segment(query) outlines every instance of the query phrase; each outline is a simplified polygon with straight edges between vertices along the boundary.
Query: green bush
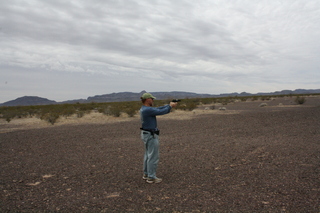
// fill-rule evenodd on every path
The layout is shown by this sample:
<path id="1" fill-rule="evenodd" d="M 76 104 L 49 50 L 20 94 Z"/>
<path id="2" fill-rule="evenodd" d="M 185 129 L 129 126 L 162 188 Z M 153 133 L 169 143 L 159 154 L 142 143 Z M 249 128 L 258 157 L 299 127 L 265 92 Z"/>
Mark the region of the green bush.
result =
<path id="1" fill-rule="evenodd" d="M 59 115 L 58 113 L 54 112 L 52 113 L 48 113 L 44 114 L 39 118 L 42 120 L 44 120 L 52 124 L 53 126 L 54 124 L 60 116 Z"/>
<path id="2" fill-rule="evenodd" d="M 121 109 L 119 107 L 115 106 L 111 106 L 109 109 L 108 114 L 109 115 L 116 117 L 120 117 L 121 113 Z"/>
<path id="3" fill-rule="evenodd" d="M 252 99 L 252 101 L 254 101 L 258 100 L 258 96 L 253 96 Z"/>
<path id="4" fill-rule="evenodd" d="M 10 111 L 6 111 L 2 113 L 2 118 L 4 119 L 9 123 L 12 119 L 16 117 L 16 112 Z"/>
<path id="5" fill-rule="evenodd" d="M 15 118 L 19 118 L 28 117 L 29 115 L 30 114 L 25 111 L 20 109 L 20 107 L 16 107 L 18 108 L 6 108 L 4 111 L 4 109 L 0 112 L 1 116 L 1 118 L 5 119 L 8 123 L 13 119 Z"/>
<path id="6" fill-rule="evenodd" d="M 61 115 L 65 117 L 67 117 L 71 116 L 76 113 L 76 109 L 74 107 L 70 106 L 67 107 L 63 108 L 62 108 L 60 112 Z"/>
<path id="7" fill-rule="evenodd" d="M 128 114 L 129 117 L 134 117 L 135 113 L 136 115 L 137 110 L 136 109 L 132 107 L 133 108 L 128 108 L 124 109 L 124 112 Z"/>
<path id="8" fill-rule="evenodd" d="M 305 97 L 303 97 L 297 96 L 295 100 L 295 104 L 296 103 L 301 105 L 304 104 L 306 100 Z"/>
<path id="9" fill-rule="evenodd" d="M 81 111 L 76 111 L 77 118 L 80 118 L 84 116 L 85 112 Z"/>

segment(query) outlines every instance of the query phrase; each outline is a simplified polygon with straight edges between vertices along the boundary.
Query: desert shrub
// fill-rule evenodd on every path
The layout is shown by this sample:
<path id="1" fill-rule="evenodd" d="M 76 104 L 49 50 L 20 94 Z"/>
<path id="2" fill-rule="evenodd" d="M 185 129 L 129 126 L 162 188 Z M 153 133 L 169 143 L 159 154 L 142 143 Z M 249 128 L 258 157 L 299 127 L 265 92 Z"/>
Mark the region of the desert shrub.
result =
<path id="1" fill-rule="evenodd" d="M 76 106 L 76 110 L 81 111 L 86 113 L 91 112 L 91 109 L 92 111 L 95 107 L 95 105 L 91 103 L 89 104 L 79 104 Z"/>
<path id="2" fill-rule="evenodd" d="M 68 117 L 76 113 L 76 110 L 73 106 L 69 105 L 71 106 L 66 106 L 62 107 L 62 108 L 58 114 L 60 114 L 65 117 Z"/>
<path id="3" fill-rule="evenodd" d="M 85 112 L 83 111 L 79 111 L 77 110 L 76 112 L 77 118 L 80 118 L 84 116 Z"/>
<path id="4" fill-rule="evenodd" d="M 215 105 L 210 105 L 212 106 L 205 107 L 205 110 L 214 110 L 215 109 Z"/>
<path id="5" fill-rule="evenodd" d="M 181 99 L 181 103 L 180 101 L 175 109 L 183 110 L 187 111 L 191 111 L 196 108 L 197 108 L 197 106 L 201 103 L 202 103 L 200 99 L 183 99 L 182 101 Z"/>
<path id="6" fill-rule="evenodd" d="M 25 111 L 20 109 L 20 107 L 12 108 L 8 107 L 4 107 L 6 108 L 2 108 L 1 112 L 0 115 L 1 113 L 1 118 L 5 119 L 8 123 L 13 119 L 16 118 L 20 118 L 27 117 L 30 115 Z"/>
<path id="7" fill-rule="evenodd" d="M 221 101 L 222 105 L 227 105 L 229 103 L 229 99 L 222 99 Z"/>
<path id="8" fill-rule="evenodd" d="M 197 108 L 197 103 L 193 102 L 192 102 L 188 104 L 187 104 L 185 108 L 186 109 L 184 110 L 191 111 Z"/>
<path id="9" fill-rule="evenodd" d="M 136 114 L 137 110 L 135 108 L 131 107 L 124 109 L 124 112 L 128 114 L 129 117 L 132 117 Z"/>
<path id="10" fill-rule="evenodd" d="M 120 117 L 121 113 L 121 109 L 119 107 L 115 106 L 111 106 L 110 108 L 109 106 L 108 115 L 111 115 L 115 117 Z"/>
<path id="11" fill-rule="evenodd" d="M 52 124 L 53 126 L 54 124 L 60 116 L 59 115 L 58 113 L 54 112 L 50 113 L 46 113 L 41 115 L 40 119 L 43 120 L 44 120 Z"/>
<path id="12" fill-rule="evenodd" d="M 204 104 L 211 104 L 212 103 L 212 99 L 210 98 L 205 98 L 201 99 L 201 102 Z"/>
<path id="13" fill-rule="evenodd" d="M 305 97 L 303 97 L 297 96 L 295 100 L 295 104 L 296 103 L 301 105 L 304 104 L 306 100 Z"/>
<path id="14" fill-rule="evenodd" d="M 97 110 L 100 114 L 101 113 L 105 114 L 105 111 L 107 107 L 103 106 L 99 106 L 101 107 L 97 108 Z"/>
<path id="15" fill-rule="evenodd" d="M 111 115 L 111 109 L 110 111 L 111 106 L 103 106 L 99 108 L 98 111 L 100 113 L 107 115 Z"/>
<path id="16" fill-rule="evenodd" d="M 9 123 L 12 119 L 16 117 L 16 113 L 11 111 L 7 111 L 3 113 L 2 114 L 2 118 L 4 119 Z"/>
<path id="17" fill-rule="evenodd" d="M 211 98 L 211 103 L 213 103 L 213 104 L 217 102 L 217 99 L 215 98 Z"/>
<path id="18" fill-rule="evenodd" d="M 99 112 L 109 116 L 120 117 L 121 113 L 125 113 L 128 114 L 129 117 L 133 117 L 141 106 L 141 102 L 137 101 L 132 101 L 128 102 L 113 102 L 106 104 L 100 106 L 98 110 Z"/>
<path id="19" fill-rule="evenodd" d="M 262 101 L 269 100 L 272 98 L 270 96 L 261 96 L 261 99 Z"/>
<path id="20" fill-rule="evenodd" d="M 37 115 L 38 111 L 39 111 L 39 107 L 34 106 L 30 106 L 26 108 L 25 111 L 30 117 L 32 117 L 36 115 Z"/>
<path id="21" fill-rule="evenodd" d="M 252 101 L 254 101 L 258 100 L 258 96 L 253 96 L 252 99 Z"/>

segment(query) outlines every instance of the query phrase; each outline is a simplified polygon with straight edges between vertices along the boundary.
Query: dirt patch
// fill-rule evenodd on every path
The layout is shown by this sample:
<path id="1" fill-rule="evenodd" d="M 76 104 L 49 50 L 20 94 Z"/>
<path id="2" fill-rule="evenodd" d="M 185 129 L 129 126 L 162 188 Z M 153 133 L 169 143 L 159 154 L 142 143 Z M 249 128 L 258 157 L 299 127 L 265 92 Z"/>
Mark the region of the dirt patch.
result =
<path id="1" fill-rule="evenodd" d="M 292 107 L 260 107 L 258 103 L 239 102 L 228 106 L 225 112 L 203 110 L 203 113 L 191 112 L 185 119 L 178 111 L 160 118 L 158 124 L 161 130 L 160 143 L 161 156 L 157 175 L 164 180 L 159 184 L 147 184 L 142 179 L 142 168 L 143 146 L 139 133 L 140 122 L 138 117 L 126 118 L 120 122 L 97 122 L 56 125 L 43 128 L 23 129 L 0 133 L 0 151 L 1 155 L 0 212 L 319 212 L 320 177 L 320 128 L 320 108 L 318 104 Z M 238 113 L 226 113 L 233 109 Z"/>

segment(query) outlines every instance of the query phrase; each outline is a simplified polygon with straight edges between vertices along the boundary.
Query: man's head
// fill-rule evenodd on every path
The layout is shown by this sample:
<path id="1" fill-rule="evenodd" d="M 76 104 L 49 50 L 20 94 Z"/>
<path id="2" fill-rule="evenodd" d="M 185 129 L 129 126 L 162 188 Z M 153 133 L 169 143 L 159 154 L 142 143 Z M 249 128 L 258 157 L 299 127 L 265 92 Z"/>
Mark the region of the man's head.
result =
<path id="1" fill-rule="evenodd" d="M 153 104 L 153 100 L 156 99 L 152 94 L 148 93 L 145 93 L 141 96 L 141 100 L 144 105 L 148 106 L 152 106 Z"/>

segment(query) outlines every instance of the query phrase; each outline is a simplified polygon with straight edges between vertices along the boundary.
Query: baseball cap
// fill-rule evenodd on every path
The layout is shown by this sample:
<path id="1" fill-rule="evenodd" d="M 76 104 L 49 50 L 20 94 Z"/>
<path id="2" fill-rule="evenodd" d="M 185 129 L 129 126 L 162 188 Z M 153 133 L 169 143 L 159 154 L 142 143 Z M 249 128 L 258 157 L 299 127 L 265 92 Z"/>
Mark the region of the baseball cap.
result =
<path id="1" fill-rule="evenodd" d="M 148 93 L 144 93 L 141 97 L 141 99 L 148 99 L 149 98 L 156 99 L 152 94 Z"/>

